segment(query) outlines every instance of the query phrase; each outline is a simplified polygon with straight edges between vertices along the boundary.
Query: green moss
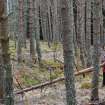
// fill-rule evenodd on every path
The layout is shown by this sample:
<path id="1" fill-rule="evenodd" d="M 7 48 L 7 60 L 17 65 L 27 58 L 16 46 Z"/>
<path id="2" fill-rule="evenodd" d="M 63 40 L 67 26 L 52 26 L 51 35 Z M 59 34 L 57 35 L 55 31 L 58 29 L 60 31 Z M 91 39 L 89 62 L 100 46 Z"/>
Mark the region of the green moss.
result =
<path id="1" fill-rule="evenodd" d="M 62 49 L 62 44 L 58 43 L 54 42 L 56 43 L 51 43 L 51 48 L 48 47 L 48 43 L 46 42 L 41 42 L 41 48 L 42 52 L 46 52 L 46 53 L 54 51 L 56 48 L 57 51 Z"/>
<path id="2" fill-rule="evenodd" d="M 63 64 L 58 63 L 60 62 L 55 62 L 52 60 L 43 60 L 42 63 L 43 65 L 47 65 L 55 69 L 57 69 L 64 66 L 63 65 Z"/>
<path id="3" fill-rule="evenodd" d="M 85 82 L 81 84 L 81 89 L 90 89 L 92 86 L 90 82 Z"/>
<path id="4" fill-rule="evenodd" d="M 51 60 L 52 61 L 45 61 L 42 63 L 46 64 L 46 67 L 45 66 L 41 67 L 40 67 L 37 65 L 34 66 L 30 69 L 32 70 L 25 68 L 27 69 L 23 68 L 21 69 L 19 75 L 20 75 L 19 79 L 20 77 L 21 85 L 22 83 L 24 87 L 25 85 L 25 87 L 39 84 L 43 82 L 49 81 L 51 79 L 52 80 L 63 76 L 63 72 L 60 68 L 60 66 L 59 68 L 60 64 Z M 49 70 L 46 68 L 48 65 L 51 65 L 51 67 L 56 67 L 54 68 L 53 69 L 51 72 L 51 76 Z"/>
<path id="5" fill-rule="evenodd" d="M 54 43 L 53 42 L 51 48 L 54 52 L 56 50 L 57 51 L 62 49 L 62 44 L 61 44 L 57 42 Z"/>
<path id="6" fill-rule="evenodd" d="M 50 79 L 52 80 L 58 78 L 58 74 L 57 73 L 52 75 L 51 75 Z"/>
<path id="7" fill-rule="evenodd" d="M 33 79 L 29 77 L 31 76 L 26 75 L 25 74 L 22 78 L 22 80 L 25 86 L 30 86 L 35 85 L 40 83 L 40 80 L 34 79 L 33 77 Z"/>

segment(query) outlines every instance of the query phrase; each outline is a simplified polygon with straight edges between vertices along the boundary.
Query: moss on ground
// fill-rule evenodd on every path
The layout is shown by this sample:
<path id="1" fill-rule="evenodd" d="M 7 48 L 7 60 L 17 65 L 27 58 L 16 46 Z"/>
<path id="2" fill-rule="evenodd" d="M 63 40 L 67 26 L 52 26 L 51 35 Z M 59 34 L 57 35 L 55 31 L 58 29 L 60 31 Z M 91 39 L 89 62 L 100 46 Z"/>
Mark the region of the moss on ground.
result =
<path id="1" fill-rule="evenodd" d="M 51 47 L 49 49 L 48 44 L 47 42 L 41 42 L 41 46 L 42 52 L 47 52 L 45 53 L 50 52 L 51 52 L 55 50 L 56 48 L 57 51 L 62 49 L 62 44 L 60 43 L 51 43 Z"/>
<path id="2" fill-rule="evenodd" d="M 90 89 L 92 87 L 91 82 L 83 82 L 81 85 L 81 89 Z"/>
<path id="3" fill-rule="evenodd" d="M 23 68 L 20 70 L 19 70 L 18 74 L 19 74 L 18 78 L 21 83 L 24 87 L 35 85 L 48 81 L 58 78 L 62 76 L 63 76 L 63 72 L 60 68 L 60 65 L 59 64 L 52 61 L 48 61 L 48 63 L 46 60 L 46 65 L 48 66 L 49 65 L 54 69 L 50 71 L 52 72 L 50 72 L 45 66 L 39 68 L 39 67 L 37 64 L 36 66 L 31 68 L 30 70 L 30 68 L 28 69 Z"/>
<path id="4" fill-rule="evenodd" d="M 21 79 L 22 79 L 24 85 L 27 86 L 35 85 L 41 83 L 41 81 L 37 79 L 32 78 L 28 75 L 23 75 Z"/>
<path id="5" fill-rule="evenodd" d="M 43 60 L 42 63 L 42 65 L 45 65 L 46 67 L 46 65 L 53 68 L 54 69 L 63 69 L 63 64 L 62 64 L 58 62 L 54 62 L 54 60 Z"/>

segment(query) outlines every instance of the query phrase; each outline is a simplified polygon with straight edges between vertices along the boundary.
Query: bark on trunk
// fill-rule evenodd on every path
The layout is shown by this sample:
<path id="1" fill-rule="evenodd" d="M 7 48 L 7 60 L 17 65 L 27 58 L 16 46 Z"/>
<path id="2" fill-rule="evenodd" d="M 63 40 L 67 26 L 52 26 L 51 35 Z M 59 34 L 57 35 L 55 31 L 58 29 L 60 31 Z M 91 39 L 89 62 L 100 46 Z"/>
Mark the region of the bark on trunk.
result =
<path id="1" fill-rule="evenodd" d="M 93 13 L 93 66 L 94 68 L 92 82 L 92 86 L 91 97 L 91 101 L 95 101 L 99 100 L 98 87 L 99 73 L 99 60 L 100 52 L 99 54 L 100 46 L 100 20 L 101 22 L 100 15 L 100 0 L 94 0 L 93 3 L 93 11 L 92 9 Z"/>
<path id="2" fill-rule="evenodd" d="M 0 41 L 1 45 L 2 53 L 2 65 L 1 63 L 0 68 L 2 69 L 3 83 L 2 81 L 3 91 L 2 89 L 3 93 L 4 103 L 6 105 L 14 105 L 13 94 L 13 84 L 12 71 L 10 61 L 10 56 L 8 50 L 9 52 L 9 39 L 7 29 L 8 24 L 7 11 L 7 1 L 5 0 L 0 0 L 0 4 L 2 1 L 4 5 L 1 7 L 0 8 L 3 8 L 3 14 L 1 15 L 0 16 L 1 19 L 2 17 L 2 21 L 0 21 L 1 25 Z"/>
<path id="3" fill-rule="evenodd" d="M 73 12 L 73 1 L 71 0 L 60 0 L 61 10 L 62 27 L 62 31 L 63 43 L 64 59 L 64 69 L 65 81 L 66 91 L 67 105 L 76 105 L 75 92 L 75 86 L 74 81 L 75 83 L 74 77 L 74 73 L 73 66 L 74 58 L 73 49 L 74 51 L 73 46 L 73 29 L 74 25 Z"/>
<path id="4" fill-rule="evenodd" d="M 29 27 L 29 31 L 30 45 L 30 54 L 32 61 L 36 60 L 36 56 L 35 53 L 36 55 L 35 46 L 35 39 L 34 26 L 34 13 L 33 9 L 34 11 L 33 5 L 34 7 L 34 3 L 33 0 L 29 0 L 29 9 L 28 7 L 29 14 L 28 18 L 29 20 L 29 24 L 27 25 L 29 25 L 28 29 Z"/>

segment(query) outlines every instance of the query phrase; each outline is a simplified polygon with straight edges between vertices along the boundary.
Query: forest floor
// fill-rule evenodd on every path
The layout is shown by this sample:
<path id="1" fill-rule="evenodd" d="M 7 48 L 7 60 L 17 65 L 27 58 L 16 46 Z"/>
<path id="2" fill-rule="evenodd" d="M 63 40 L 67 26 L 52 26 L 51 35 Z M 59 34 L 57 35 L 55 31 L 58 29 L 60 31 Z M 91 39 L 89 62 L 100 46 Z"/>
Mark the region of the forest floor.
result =
<path id="1" fill-rule="evenodd" d="M 54 85 L 49 87 L 44 88 L 42 91 L 40 89 L 32 91 L 29 92 L 24 95 L 23 97 L 21 96 L 16 97 L 16 105 L 66 105 L 65 89 L 65 86 L 62 84 L 57 83 L 57 84 Z M 82 89 L 78 87 L 79 83 L 76 83 L 76 91 L 77 105 L 88 105 L 90 97 L 90 89 Z M 100 88 L 99 92 L 100 94 L 100 100 L 101 100 L 105 99 L 105 88 Z"/>
<path id="2" fill-rule="evenodd" d="M 58 44 L 53 44 L 51 48 L 48 47 L 46 43 L 41 44 L 42 56 L 43 61 L 42 62 L 43 66 L 41 67 L 38 66 L 38 64 L 34 64 L 34 63 L 30 61 L 29 46 L 29 44 L 27 48 L 28 49 L 23 49 L 23 54 L 24 62 L 20 64 L 17 64 L 17 61 L 16 61 L 12 59 L 16 59 L 16 52 L 15 45 L 13 41 L 11 41 L 10 44 L 10 51 L 11 55 L 12 63 L 14 78 L 14 91 L 17 91 L 21 89 L 22 88 L 31 87 L 31 86 L 46 82 L 47 81 L 55 79 L 63 76 L 63 64 L 62 64 L 58 62 L 54 62 L 54 54 L 56 54 L 56 58 L 61 60 L 62 62 L 63 60 L 63 55 L 62 46 Z M 28 92 L 23 95 L 19 95 L 15 96 L 15 105 L 66 105 L 65 87 L 64 82 L 65 81 L 61 81 L 61 82 L 53 84 L 52 85 L 48 87 L 44 87 L 43 89 L 39 89 Z M 76 83 L 75 81 L 76 87 L 76 91 L 77 105 L 88 105 L 90 97 L 91 87 L 91 74 L 87 74 L 85 78 L 81 75 L 81 76 L 76 77 Z M 105 99 L 105 88 L 102 88 L 101 85 L 102 79 L 102 75 L 100 75 L 100 80 L 99 78 L 100 83 L 99 90 L 100 100 L 101 100 Z M 49 67 L 53 68 L 52 69 L 51 72 L 49 71 Z M 54 53 L 55 51 L 56 48 L 56 53 Z M 81 68 L 82 69 L 80 66 L 79 69 Z"/>

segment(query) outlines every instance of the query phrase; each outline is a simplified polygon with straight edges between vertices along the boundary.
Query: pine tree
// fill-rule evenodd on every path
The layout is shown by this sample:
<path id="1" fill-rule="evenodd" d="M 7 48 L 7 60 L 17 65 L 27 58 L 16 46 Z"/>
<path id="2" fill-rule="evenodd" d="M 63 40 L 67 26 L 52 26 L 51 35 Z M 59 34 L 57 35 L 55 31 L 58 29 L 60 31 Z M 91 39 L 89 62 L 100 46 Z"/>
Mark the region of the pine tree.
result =
<path id="1" fill-rule="evenodd" d="M 4 91 L 3 95 L 4 99 L 4 104 L 7 105 L 14 105 L 13 94 L 13 85 L 12 87 L 13 83 L 12 72 L 10 61 L 10 56 L 8 50 L 9 52 L 9 40 L 7 27 L 8 25 L 7 9 L 7 0 L 0 0 L 0 4 L 3 4 L 0 6 L 0 10 L 2 10 L 2 15 L 0 12 L 0 16 L 1 20 L 0 21 L 1 25 L 0 40 L 1 48 L 2 52 L 1 50 L 2 54 L 1 52 L 2 56 L 2 65 L 1 63 L 0 67 L 2 71 L 2 75 L 4 80 L 3 81 L 3 85 L 2 83 L 3 87 L 3 93 Z"/>
<path id="2" fill-rule="evenodd" d="M 92 9 L 93 13 L 93 68 L 94 66 L 93 72 L 92 85 L 91 100 L 92 101 L 98 101 L 99 100 L 98 85 L 99 81 L 98 83 L 99 77 L 99 61 L 100 51 L 99 53 L 100 47 L 100 19 L 101 21 L 100 16 L 100 0 L 94 0 L 93 3 L 93 11 Z"/>
<path id="3" fill-rule="evenodd" d="M 74 71 L 73 66 L 74 58 L 73 49 L 74 51 L 73 46 L 73 29 L 74 25 L 73 12 L 73 1 L 71 0 L 60 0 L 61 10 L 62 27 L 62 31 L 63 43 L 64 59 L 64 71 L 65 79 L 66 91 L 67 105 L 76 105 L 75 92 L 74 77 Z"/>
<path id="4" fill-rule="evenodd" d="M 28 10 L 28 31 L 30 42 L 30 55 L 32 60 L 35 60 L 36 59 L 36 55 L 34 54 L 36 54 L 35 45 L 35 38 L 34 25 L 34 4 L 33 0 L 29 0 L 28 3 L 29 3 Z"/>
<path id="5" fill-rule="evenodd" d="M 86 11 L 85 15 L 86 13 L 85 18 L 86 19 L 85 22 L 86 22 L 85 27 L 85 32 L 86 42 L 85 40 L 86 44 L 86 56 L 87 60 L 86 58 L 87 62 L 87 67 L 90 67 L 92 63 L 91 60 L 91 52 L 90 54 L 91 50 L 91 11 L 92 13 L 91 8 L 91 0 L 86 0 L 86 8 L 85 13 Z"/>
<path id="6" fill-rule="evenodd" d="M 80 59 L 82 64 L 82 68 L 83 66 L 85 69 L 86 65 L 86 54 L 85 41 L 85 27 L 84 29 L 85 25 L 85 0 L 77 0 L 77 28 L 78 32 L 77 30 L 77 35 L 78 41 L 77 39 L 80 50 Z"/>
<path id="7" fill-rule="evenodd" d="M 24 34 L 23 36 L 24 30 L 24 25 L 23 20 L 24 22 L 23 17 L 23 4 L 24 4 L 23 0 L 18 0 L 18 5 L 19 3 L 18 7 L 19 6 L 18 12 L 19 10 L 19 25 L 18 26 L 19 32 L 17 36 L 17 55 L 18 63 L 22 62 L 22 44 L 24 37 L 23 38 Z"/>
<path id="8" fill-rule="evenodd" d="M 34 11 L 35 15 L 34 13 L 35 17 L 34 15 L 35 19 L 35 23 L 34 21 L 35 25 L 35 30 L 34 28 L 35 33 L 36 47 L 37 54 L 38 58 L 39 64 L 41 64 L 41 59 L 42 55 L 41 54 L 40 41 L 40 30 L 39 17 L 40 16 L 39 13 L 39 9 L 40 5 L 39 4 L 39 0 L 35 0 L 34 3 Z"/>

